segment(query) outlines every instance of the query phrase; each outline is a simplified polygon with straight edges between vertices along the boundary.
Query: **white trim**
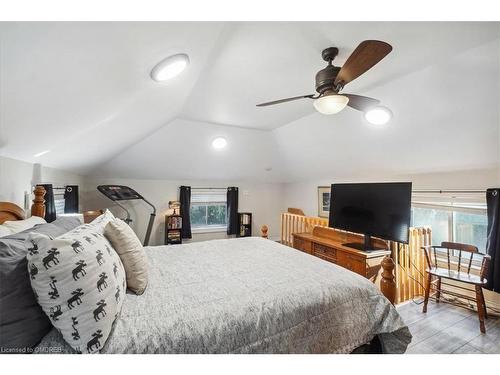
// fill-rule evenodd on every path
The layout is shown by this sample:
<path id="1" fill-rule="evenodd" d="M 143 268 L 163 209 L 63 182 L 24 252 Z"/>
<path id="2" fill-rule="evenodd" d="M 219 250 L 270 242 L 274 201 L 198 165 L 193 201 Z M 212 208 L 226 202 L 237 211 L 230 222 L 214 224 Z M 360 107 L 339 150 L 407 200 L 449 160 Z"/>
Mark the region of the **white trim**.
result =
<path id="1" fill-rule="evenodd" d="M 192 227 L 191 232 L 194 233 L 198 234 L 203 233 L 208 233 L 223 232 L 227 232 L 227 226 L 211 226 L 207 227 L 200 227 L 196 228 Z"/>

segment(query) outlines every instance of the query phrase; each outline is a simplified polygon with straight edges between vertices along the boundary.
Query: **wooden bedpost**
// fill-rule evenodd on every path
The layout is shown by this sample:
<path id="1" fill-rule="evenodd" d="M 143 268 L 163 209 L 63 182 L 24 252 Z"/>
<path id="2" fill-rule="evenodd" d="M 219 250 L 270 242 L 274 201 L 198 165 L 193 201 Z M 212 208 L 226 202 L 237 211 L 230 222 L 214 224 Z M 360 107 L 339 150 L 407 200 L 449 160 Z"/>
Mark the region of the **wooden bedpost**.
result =
<path id="1" fill-rule="evenodd" d="M 33 202 L 33 203 L 31 207 L 31 215 L 33 216 L 37 216 L 43 218 L 45 217 L 45 202 L 44 197 L 46 193 L 46 192 L 43 186 L 37 185 L 34 190 L 35 199 L 34 197 Z"/>
<path id="2" fill-rule="evenodd" d="M 268 226 L 266 225 L 262 225 L 261 230 L 261 237 L 267 239 L 268 239 Z"/>
<path id="3" fill-rule="evenodd" d="M 395 266 L 394 262 L 391 257 L 385 256 L 382 261 L 381 264 L 383 270 L 381 275 L 382 277 L 380 284 L 381 291 L 386 298 L 394 305 L 396 298 L 396 286 L 394 274 L 394 270 Z"/>

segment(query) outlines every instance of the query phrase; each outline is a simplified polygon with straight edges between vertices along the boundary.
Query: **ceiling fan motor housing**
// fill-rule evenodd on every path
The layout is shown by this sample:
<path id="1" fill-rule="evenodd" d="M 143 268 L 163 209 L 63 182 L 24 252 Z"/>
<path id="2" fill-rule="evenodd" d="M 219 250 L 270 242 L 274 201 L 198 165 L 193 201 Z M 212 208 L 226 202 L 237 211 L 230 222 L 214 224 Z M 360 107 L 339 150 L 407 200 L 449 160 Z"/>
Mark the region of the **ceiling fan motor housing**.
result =
<path id="1" fill-rule="evenodd" d="M 337 76 L 341 68 L 332 65 L 328 65 L 328 66 L 321 70 L 316 74 L 316 91 L 322 95 L 325 91 L 337 91 L 334 83 Z"/>

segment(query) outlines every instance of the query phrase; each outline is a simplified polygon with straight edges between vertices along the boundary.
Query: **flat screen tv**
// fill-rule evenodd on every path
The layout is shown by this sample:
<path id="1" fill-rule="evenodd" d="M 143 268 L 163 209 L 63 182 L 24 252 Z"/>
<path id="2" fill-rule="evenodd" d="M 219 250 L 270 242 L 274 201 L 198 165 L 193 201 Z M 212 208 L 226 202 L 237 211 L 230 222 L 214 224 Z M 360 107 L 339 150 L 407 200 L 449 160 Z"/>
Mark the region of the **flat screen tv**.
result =
<path id="1" fill-rule="evenodd" d="M 411 216 L 411 194 L 412 186 L 411 182 L 395 182 L 393 183 L 351 183 L 331 184 L 331 191 L 329 221 L 329 227 L 364 234 L 365 238 L 364 244 L 349 243 L 344 245 L 367 251 L 372 250 L 370 237 L 374 236 L 386 240 L 391 240 L 408 244 L 409 229 Z"/>

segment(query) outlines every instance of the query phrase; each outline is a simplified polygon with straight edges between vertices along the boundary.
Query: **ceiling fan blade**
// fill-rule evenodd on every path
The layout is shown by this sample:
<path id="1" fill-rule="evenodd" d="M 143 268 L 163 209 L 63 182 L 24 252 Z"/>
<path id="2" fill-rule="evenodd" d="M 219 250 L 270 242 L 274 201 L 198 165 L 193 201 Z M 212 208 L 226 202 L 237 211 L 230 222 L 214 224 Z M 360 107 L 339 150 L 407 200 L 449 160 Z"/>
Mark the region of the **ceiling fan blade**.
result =
<path id="1" fill-rule="evenodd" d="M 302 95 L 304 96 L 300 96 L 283 99 L 278 100 L 264 103 L 258 104 L 255 106 L 259 107 L 268 106 L 282 103 L 300 99 L 307 98 L 312 98 L 315 96 L 313 95 Z"/>
<path id="2" fill-rule="evenodd" d="M 379 62 L 388 54 L 392 51 L 392 46 L 385 42 L 374 40 L 365 40 L 358 45 L 358 46 L 349 57 L 339 72 L 335 80 L 335 84 L 342 83 L 343 86 L 355 79 L 367 71 Z"/>
<path id="3" fill-rule="evenodd" d="M 364 111 L 369 108 L 377 105 L 381 102 L 379 100 L 368 97 L 358 95 L 350 94 L 346 94 L 342 93 L 341 95 L 345 96 L 349 98 L 349 101 L 347 105 L 355 109 L 360 111 Z"/>

